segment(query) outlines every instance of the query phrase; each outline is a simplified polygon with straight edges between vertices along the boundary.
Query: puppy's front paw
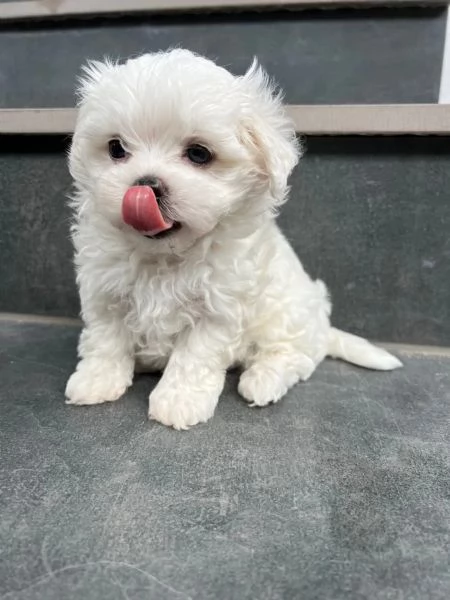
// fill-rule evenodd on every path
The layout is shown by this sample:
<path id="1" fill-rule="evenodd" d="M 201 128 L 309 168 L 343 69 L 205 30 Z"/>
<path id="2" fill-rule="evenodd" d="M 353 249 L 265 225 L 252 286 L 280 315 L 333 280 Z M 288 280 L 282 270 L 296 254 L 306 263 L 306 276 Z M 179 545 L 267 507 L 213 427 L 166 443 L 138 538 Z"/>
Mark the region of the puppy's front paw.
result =
<path id="1" fill-rule="evenodd" d="M 157 386 L 154 391 L 150 394 L 149 419 L 155 420 L 167 426 L 170 426 L 178 430 L 183 430 L 199 423 L 205 422 L 212 417 L 218 401 L 218 395 L 209 391 L 191 390 L 187 385 L 184 389 L 178 388 L 169 388 L 165 385 L 164 387 Z"/>
<path id="2" fill-rule="evenodd" d="M 76 371 L 72 374 L 68 381 L 65 392 L 66 400 L 66 404 L 81 405 L 90 405 L 114 401 L 122 396 L 131 383 L 131 375 L 128 369 L 115 368 L 107 361 L 94 360 L 96 361 L 83 360 L 79 364 Z"/>

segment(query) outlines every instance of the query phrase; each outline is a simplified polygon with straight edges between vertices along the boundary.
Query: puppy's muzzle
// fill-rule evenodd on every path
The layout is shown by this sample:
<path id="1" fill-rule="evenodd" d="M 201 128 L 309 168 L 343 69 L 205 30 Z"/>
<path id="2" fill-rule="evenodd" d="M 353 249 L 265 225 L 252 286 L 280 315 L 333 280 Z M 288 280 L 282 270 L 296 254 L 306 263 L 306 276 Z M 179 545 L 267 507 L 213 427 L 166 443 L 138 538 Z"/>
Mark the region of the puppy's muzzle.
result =
<path id="1" fill-rule="evenodd" d="M 158 203 L 160 207 L 164 198 L 168 197 L 168 191 L 167 187 L 162 180 L 156 177 L 152 176 L 146 176 L 136 180 L 133 184 L 133 186 L 147 186 L 152 189 Z"/>
<path id="2" fill-rule="evenodd" d="M 166 236 L 176 231 L 180 228 L 180 224 L 167 216 L 164 205 L 167 193 L 167 189 L 163 182 L 157 178 L 153 177 L 145 177 L 137 180 L 127 191 L 124 196 L 122 203 L 122 217 L 124 222 L 146 237 L 155 238 Z"/>

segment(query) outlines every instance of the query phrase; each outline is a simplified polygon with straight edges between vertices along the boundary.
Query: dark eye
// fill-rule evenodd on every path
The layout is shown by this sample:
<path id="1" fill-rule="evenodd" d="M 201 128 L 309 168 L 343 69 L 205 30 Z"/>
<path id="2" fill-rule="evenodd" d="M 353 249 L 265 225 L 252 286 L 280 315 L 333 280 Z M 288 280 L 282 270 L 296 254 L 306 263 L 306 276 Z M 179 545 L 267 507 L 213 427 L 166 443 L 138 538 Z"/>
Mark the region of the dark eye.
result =
<path id="1" fill-rule="evenodd" d="M 199 144 L 193 144 L 186 148 L 185 154 L 190 161 L 195 164 L 202 165 L 207 164 L 211 162 L 213 158 L 213 154 L 205 147 Z"/>
<path id="2" fill-rule="evenodd" d="M 124 148 L 120 139 L 116 138 L 108 142 L 109 153 L 110 157 L 114 160 L 122 160 L 127 158 L 128 154 Z"/>

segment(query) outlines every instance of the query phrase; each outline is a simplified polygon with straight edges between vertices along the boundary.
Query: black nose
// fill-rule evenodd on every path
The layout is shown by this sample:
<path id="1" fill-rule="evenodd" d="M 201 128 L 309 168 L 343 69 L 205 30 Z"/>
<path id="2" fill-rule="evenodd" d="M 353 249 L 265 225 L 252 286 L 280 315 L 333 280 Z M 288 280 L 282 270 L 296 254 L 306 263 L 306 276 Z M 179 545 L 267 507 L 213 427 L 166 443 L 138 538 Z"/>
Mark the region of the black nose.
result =
<path id="1" fill-rule="evenodd" d="M 133 185 L 138 186 L 147 186 L 151 187 L 154 193 L 157 200 L 163 198 L 167 193 L 167 189 L 163 182 L 159 178 L 151 176 L 146 176 L 135 181 Z"/>

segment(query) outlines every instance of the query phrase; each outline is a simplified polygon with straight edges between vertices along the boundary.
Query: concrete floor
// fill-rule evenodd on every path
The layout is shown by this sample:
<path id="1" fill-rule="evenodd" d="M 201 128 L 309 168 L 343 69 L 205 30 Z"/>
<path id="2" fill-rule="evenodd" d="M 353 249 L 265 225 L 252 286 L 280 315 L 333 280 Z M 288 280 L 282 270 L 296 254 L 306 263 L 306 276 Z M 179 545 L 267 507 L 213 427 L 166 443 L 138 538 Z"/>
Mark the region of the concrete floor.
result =
<path id="1" fill-rule="evenodd" d="M 308 383 L 296 386 L 280 404 L 263 409 L 251 409 L 236 395 L 237 374 L 231 374 L 214 419 L 187 432 L 176 432 L 146 420 L 147 397 L 158 378 L 141 375 L 127 396 L 115 404 L 84 408 L 67 407 L 63 401 L 64 384 L 75 364 L 77 327 L 0 320 L 0 471 L 0 599 L 21 600 L 147 600 L 294 599 L 447 600 L 450 596 L 450 434 L 450 354 L 402 352 L 405 369 L 391 373 L 373 373 L 330 360 L 323 364 Z"/>

